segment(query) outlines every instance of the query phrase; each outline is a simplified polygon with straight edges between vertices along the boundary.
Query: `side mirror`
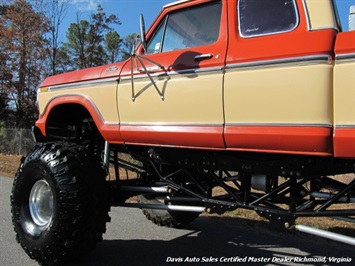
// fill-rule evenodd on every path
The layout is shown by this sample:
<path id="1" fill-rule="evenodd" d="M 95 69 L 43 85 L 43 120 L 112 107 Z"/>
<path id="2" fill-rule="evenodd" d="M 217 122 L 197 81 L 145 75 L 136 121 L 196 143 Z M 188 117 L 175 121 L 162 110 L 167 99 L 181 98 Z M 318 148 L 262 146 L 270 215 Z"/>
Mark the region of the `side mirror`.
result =
<path id="1" fill-rule="evenodd" d="M 146 39 L 145 24 L 143 14 L 141 14 L 140 19 L 140 38 L 141 44 L 142 44 L 145 51 L 146 51 L 147 46 Z"/>

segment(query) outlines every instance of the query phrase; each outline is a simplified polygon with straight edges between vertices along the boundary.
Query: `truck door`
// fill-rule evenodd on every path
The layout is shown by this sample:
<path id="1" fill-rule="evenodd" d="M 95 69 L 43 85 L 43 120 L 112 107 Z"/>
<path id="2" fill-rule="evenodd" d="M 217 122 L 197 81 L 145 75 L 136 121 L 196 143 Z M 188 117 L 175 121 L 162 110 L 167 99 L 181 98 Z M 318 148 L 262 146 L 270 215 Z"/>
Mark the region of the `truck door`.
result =
<path id="1" fill-rule="evenodd" d="M 268 0 L 234 0 L 228 1 L 230 34 L 226 67 L 224 95 L 225 103 L 225 138 L 227 149 L 233 150 L 278 153 L 307 154 L 328 156 L 332 154 L 332 123 L 333 119 L 332 108 L 332 53 L 336 32 L 332 17 L 332 8 L 331 1 Z"/>
<path id="2" fill-rule="evenodd" d="M 224 148 L 223 127 L 224 123 L 222 83 L 227 41 L 226 12 L 226 7 L 222 1 L 190 1 L 185 3 L 173 5 L 165 8 L 147 33 L 147 50 L 139 49 L 138 54 L 151 75 L 152 81 L 148 76 L 139 60 L 133 60 L 132 67 L 134 80 L 132 85 L 130 70 L 131 63 L 127 64 L 125 71 L 126 75 L 121 78 L 118 88 L 118 105 L 121 124 L 120 128 L 121 136 L 126 143 L 188 147 Z"/>

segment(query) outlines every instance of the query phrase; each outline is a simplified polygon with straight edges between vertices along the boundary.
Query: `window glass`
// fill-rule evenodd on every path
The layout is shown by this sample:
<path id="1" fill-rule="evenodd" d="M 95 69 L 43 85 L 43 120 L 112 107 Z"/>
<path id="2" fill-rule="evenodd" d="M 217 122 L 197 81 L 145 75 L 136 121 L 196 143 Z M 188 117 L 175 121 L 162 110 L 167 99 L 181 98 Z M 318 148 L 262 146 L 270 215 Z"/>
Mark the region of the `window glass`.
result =
<path id="1" fill-rule="evenodd" d="M 191 8 L 175 12 L 167 16 L 163 23 L 159 27 L 151 39 L 148 43 L 147 53 L 151 53 L 164 52 L 212 44 L 218 39 L 221 16 L 221 1 L 210 4 Z"/>
<path id="2" fill-rule="evenodd" d="M 158 28 L 158 29 L 153 35 L 147 46 L 147 54 L 150 54 L 160 52 L 161 50 L 162 37 L 165 23 L 166 19 L 165 19 Z"/>
<path id="3" fill-rule="evenodd" d="M 263 35 L 273 34 L 290 31 L 296 28 L 298 24 L 298 17 L 296 5 L 294 0 L 241 0 L 238 2 L 239 22 L 239 28 L 241 36 L 246 37 L 251 37 Z"/>

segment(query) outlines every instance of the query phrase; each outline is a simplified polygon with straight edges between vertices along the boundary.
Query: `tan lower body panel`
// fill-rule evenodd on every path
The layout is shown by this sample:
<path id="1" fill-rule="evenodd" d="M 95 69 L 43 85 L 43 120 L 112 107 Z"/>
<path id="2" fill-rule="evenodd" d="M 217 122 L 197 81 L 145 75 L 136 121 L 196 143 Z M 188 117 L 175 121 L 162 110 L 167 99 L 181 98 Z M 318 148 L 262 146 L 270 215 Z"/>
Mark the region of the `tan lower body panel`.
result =
<path id="1" fill-rule="evenodd" d="M 120 115 L 121 123 L 120 131 L 124 141 L 127 143 L 134 143 L 170 146 L 187 147 L 214 148 L 224 148 L 223 135 L 223 126 L 224 122 L 223 111 L 222 81 L 223 77 L 222 70 L 210 73 L 199 73 L 179 74 L 168 76 L 154 77 L 159 93 L 148 78 L 135 79 L 134 86 L 134 101 L 132 98 L 132 88 L 130 80 L 122 81 L 118 88 L 118 106 Z"/>
<path id="2" fill-rule="evenodd" d="M 332 92 L 332 66 L 328 64 L 322 64 L 298 65 L 249 69 L 232 69 L 227 71 L 225 78 L 225 89 L 224 93 L 225 109 L 225 138 L 227 149 L 289 153 L 328 155 L 332 155 L 332 125 L 333 121 L 332 108 L 333 97 Z"/>

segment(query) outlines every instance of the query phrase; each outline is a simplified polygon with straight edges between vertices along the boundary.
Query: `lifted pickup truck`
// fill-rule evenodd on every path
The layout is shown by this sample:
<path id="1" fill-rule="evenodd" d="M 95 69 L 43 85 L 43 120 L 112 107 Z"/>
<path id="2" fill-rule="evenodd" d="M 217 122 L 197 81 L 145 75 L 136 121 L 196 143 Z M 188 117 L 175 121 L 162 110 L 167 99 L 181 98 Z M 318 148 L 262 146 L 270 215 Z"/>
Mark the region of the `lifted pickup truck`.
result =
<path id="1" fill-rule="evenodd" d="M 124 206 L 142 208 L 145 215 L 156 224 L 168 226 L 179 226 L 195 219 L 201 212 L 222 213 L 239 208 L 254 210 L 271 221 L 292 228 L 298 217 L 339 217 L 354 221 L 355 177 L 339 178 L 340 174 L 355 173 L 355 32 L 341 32 L 333 1 L 297 0 L 198 0 L 193 1 L 181 1 L 165 6 L 146 34 L 141 20 L 140 42 L 135 44 L 130 59 L 123 62 L 48 77 L 38 88 L 39 119 L 33 129 L 38 143 L 23 159 L 15 179 L 11 198 L 13 221 L 18 240 L 29 256 L 43 264 L 50 264 L 75 258 L 93 249 L 104 233 L 110 206 Z M 125 202 L 129 197 L 137 196 L 137 203 Z"/>

